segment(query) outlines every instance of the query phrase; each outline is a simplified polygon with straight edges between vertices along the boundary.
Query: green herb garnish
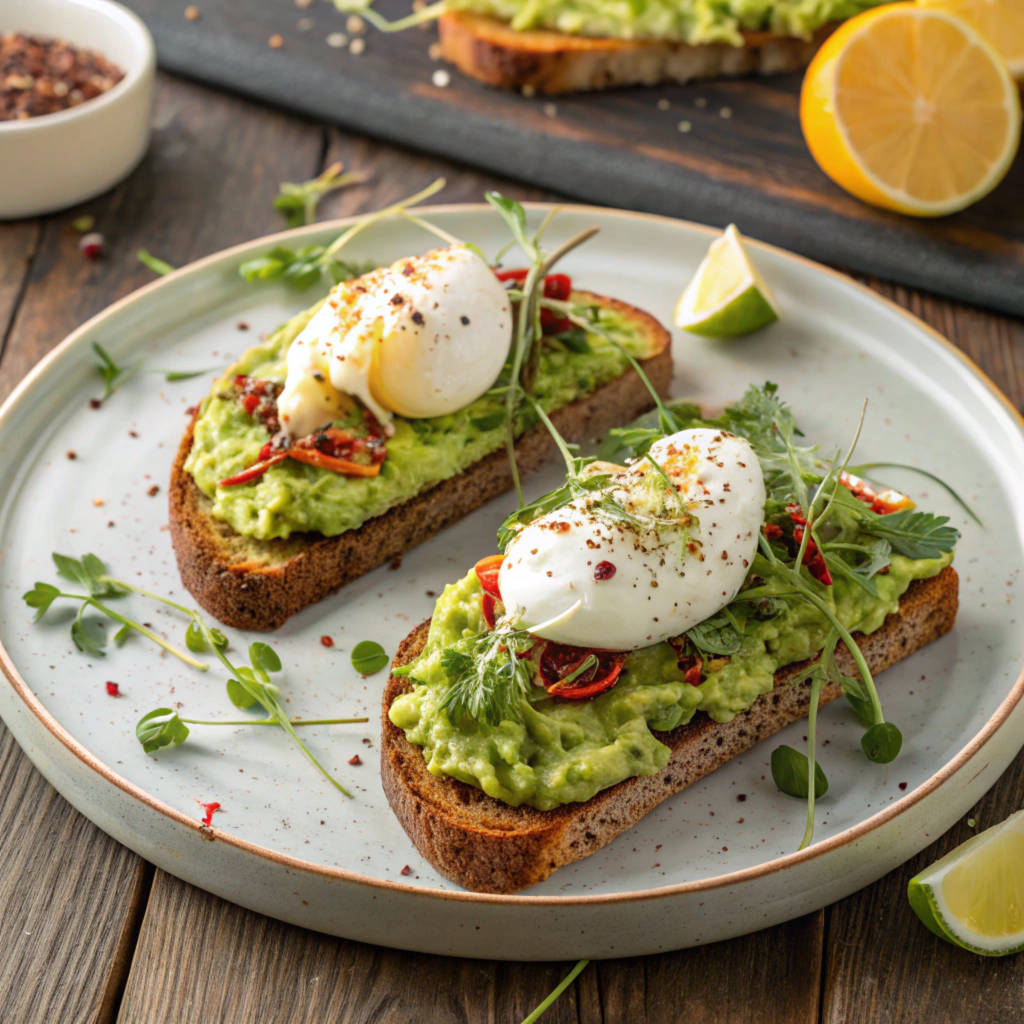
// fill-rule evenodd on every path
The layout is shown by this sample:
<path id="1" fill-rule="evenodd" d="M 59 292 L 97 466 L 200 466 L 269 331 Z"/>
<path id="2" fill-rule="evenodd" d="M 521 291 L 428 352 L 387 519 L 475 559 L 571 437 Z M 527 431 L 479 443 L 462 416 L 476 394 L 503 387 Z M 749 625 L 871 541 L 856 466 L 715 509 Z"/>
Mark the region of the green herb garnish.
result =
<path id="1" fill-rule="evenodd" d="M 373 641 L 363 641 L 356 644 L 351 654 L 351 662 L 354 669 L 361 675 L 372 675 L 380 671 L 389 664 L 390 659 L 384 648 L 380 644 Z"/>
<path id="2" fill-rule="evenodd" d="M 364 182 L 367 176 L 360 172 L 342 173 L 343 167 L 342 162 L 335 162 L 314 179 L 308 180 L 300 184 L 284 183 L 280 184 L 280 194 L 274 201 L 275 208 L 283 214 L 289 227 L 293 228 L 315 223 L 318 204 L 325 195 L 353 184 Z"/>
<path id="3" fill-rule="evenodd" d="M 165 276 L 174 272 L 176 268 L 164 261 L 152 255 L 145 249 L 140 249 L 137 253 L 138 260 L 159 275 Z"/>
<path id="4" fill-rule="evenodd" d="M 773 781 L 782 792 L 789 796 L 801 799 L 807 799 L 809 795 L 810 764 L 807 756 L 787 745 L 781 745 L 772 751 L 770 762 Z M 817 798 L 824 796 L 828 789 L 828 781 L 820 765 L 815 765 L 813 770 L 814 782 L 814 793 Z"/>

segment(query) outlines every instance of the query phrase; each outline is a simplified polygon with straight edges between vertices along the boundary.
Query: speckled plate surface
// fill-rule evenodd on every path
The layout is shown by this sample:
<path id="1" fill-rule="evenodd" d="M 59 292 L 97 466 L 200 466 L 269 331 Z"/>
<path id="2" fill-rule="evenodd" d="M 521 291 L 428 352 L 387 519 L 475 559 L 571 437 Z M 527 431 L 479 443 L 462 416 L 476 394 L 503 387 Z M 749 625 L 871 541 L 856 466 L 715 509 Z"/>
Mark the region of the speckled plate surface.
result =
<path id="1" fill-rule="evenodd" d="M 7 680 L 0 688 L 0 713 L 34 762 L 71 802 L 109 833 L 164 869 L 247 907 L 311 928 L 393 946 L 469 956 L 533 959 L 638 954 L 724 938 L 805 913 L 868 883 L 927 845 L 991 785 L 1022 745 L 1024 633 L 1015 622 L 1024 548 L 1024 432 L 1011 408 L 979 371 L 920 322 L 840 275 L 770 247 L 755 247 L 755 257 L 784 309 L 781 322 L 750 338 L 725 343 L 675 336 L 675 395 L 717 407 L 739 396 L 748 384 L 776 380 L 807 435 L 827 448 L 847 442 L 865 396 L 871 403 L 857 458 L 917 463 L 951 480 L 980 512 L 986 528 L 972 524 L 946 495 L 921 477 L 893 471 L 884 476 L 932 510 L 948 513 L 963 532 L 956 563 L 961 575 L 961 611 L 954 632 L 880 677 L 887 716 L 904 730 L 904 752 L 888 767 L 869 764 L 859 752 L 860 730 L 842 701 L 820 715 L 820 748 L 831 788 L 819 805 L 815 846 L 797 855 L 804 804 L 781 795 L 771 783 L 766 742 L 673 798 L 608 847 L 516 898 L 469 895 L 445 880 L 420 858 L 387 807 L 377 770 L 380 696 L 386 673 L 361 679 L 348 654 L 358 640 L 375 639 L 389 650 L 432 610 L 432 596 L 494 546 L 494 531 L 514 499 L 501 498 L 406 556 L 400 568 L 375 571 L 292 620 L 271 637 L 285 666 L 281 684 L 295 718 L 368 714 L 369 725 L 309 728 L 303 737 L 356 796 L 349 801 L 331 788 L 276 729 L 195 729 L 187 745 L 147 757 L 133 736 L 137 718 L 158 705 L 179 705 L 187 718 L 236 718 L 217 667 L 202 676 L 137 637 L 98 660 L 71 646 L 68 611 L 35 626 L 20 596 L 37 580 L 55 580 L 49 552 L 99 554 L 112 572 L 184 601 L 167 530 L 166 483 L 188 410 L 206 391 L 211 377 L 169 384 L 158 374 L 140 373 L 98 411 L 88 401 L 99 392 L 90 343 L 99 340 L 117 360 L 170 369 L 218 368 L 317 295 L 243 283 L 237 265 L 270 245 L 266 239 L 203 260 L 130 296 L 82 327 L 32 373 L 0 411 L 0 651 Z M 709 229 L 665 219 L 570 206 L 551 228 L 551 243 L 595 223 L 602 233 L 565 262 L 582 286 L 631 301 L 669 323 L 671 308 L 713 238 Z M 351 254 L 384 262 L 431 247 L 431 239 L 406 222 L 391 222 L 361 234 Z M 507 237 L 497 217 L 481 206 L 435 209 L 435 222 L 493 254 Z M 179 642 L 182 621 L 133 596 L 119 604 Z M 339 223 L 289 233 L 304 244 L 327 241 L 343 226 Z M 559 476 L 555 467 L 526 481 L 531 495 L 547 490 Z M 199 829 L 203 801 L 222 804 L 212 829 Z M 777 740 L 802 747 L 803 725 L 797 722 Z M 119 682 L 121 698 L 107 696 L 105 681 Z"/>

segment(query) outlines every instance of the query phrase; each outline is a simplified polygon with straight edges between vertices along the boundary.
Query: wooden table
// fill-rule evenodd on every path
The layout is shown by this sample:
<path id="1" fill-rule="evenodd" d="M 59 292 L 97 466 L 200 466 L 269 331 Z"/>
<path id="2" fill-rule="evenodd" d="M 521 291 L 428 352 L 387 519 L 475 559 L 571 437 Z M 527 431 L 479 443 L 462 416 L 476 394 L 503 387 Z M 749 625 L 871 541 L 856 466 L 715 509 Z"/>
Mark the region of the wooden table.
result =
<path id="1" fill-rule="evenodd" d="M 554 986 L 571 965 L 465 961 L 391 951 L 312 933 L 250 913 L 155 869 L 102 833 L 56 794 L 3 729 L 0 748 L 0 1021 L 27 1024 L 202 1022 L 265 1024 L 393 1022 L 397 1024 L 517 1024 Z M 76 211 L 0 227 L 0 401 L 44 354 L 84 320 L 153 278 L 134 256 L 141 246 L 176 265 L 282 227 L 272 203 L 280 181 L 303 181 L 336 159 L 372 173 L 372 180 L 324 202 L 325 215 L 354 214 L 405 197 L 443 173 L 449 182 L 439 201 L 478 201 L 488 186 L 531 200 L 555 196 L 297 119 L 172 78 L 160 81 L 153 146 L 142 166 L 119 188 Z M 973 834 L 965 819 L 904 867 L 838 904 L 788 924 L 735 940 L 666 955 L 591 964 L 544 1018 L 545 1024 L 686 1024 L 912 1022 L 967 1024 L 1024 1020 L 1024 956 L 1000 960 L 977 957 L 941 942 L 919 924 L 904 895 L 909 877 Z M 1024 324 L 872 280 L 869 284 L 935 326 L 983 367 L 1019 408 L 1024 400 Z M 983 829 L 1024 805 L 1024 753 L 970 814 Z M 90 263 L 79 254 L 71 220 L 92 213 L 109 246 L 106 259 Z"/>

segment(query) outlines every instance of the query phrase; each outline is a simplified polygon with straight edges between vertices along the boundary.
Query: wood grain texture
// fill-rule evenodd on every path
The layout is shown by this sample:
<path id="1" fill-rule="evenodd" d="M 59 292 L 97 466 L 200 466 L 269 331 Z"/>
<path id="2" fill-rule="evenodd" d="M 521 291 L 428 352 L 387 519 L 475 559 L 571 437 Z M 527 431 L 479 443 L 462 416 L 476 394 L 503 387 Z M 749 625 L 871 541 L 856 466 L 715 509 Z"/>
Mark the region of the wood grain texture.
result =
<path id="1" fill-rule="evenodd" d="M 984 798 L 948 832 L 901 868 L 827 910 L 826 966 L 822 1024 L 1010 1024 L 1024 1019 L 1024 956 L 1000 958 L 978 956 L 939 939 L 923 927 L 909 905 L 906 894 L 908 882 L 916 874 L 979 831 L 996 824 L 1024 805 L 1024 756 L 1023 752 Z M 968 818 L 976 821 L 975 829 L 968 826 Z"/>
<path id="2" fill-rule="evenodd" d="M 934 220 L 916 220 L 863 205 L 820 173 L 804 143 L 798 120 L 799 75 L 715 81 L 691 86 L 665 86 L 559 97 L 556 103 L 488 88 L 452 69 L 449 85 L 438 88 L 431 77 L 441 66 L 428 56 L 436 28 L 387 34 L 369 30 L 361 55 L 327 45 L 327 34 L 346 31 L 346 17 L 325 3 L 300 10 L 290 3 L 265 0 L 240 7 L 235 0 L 203 0 L 199 21 L 185 20 L 182 7 L 162 0 L 127 0 L 153 29 L 162 66 L 327 121 L 588 201 L 687 218 L 722 226 L 734 220 L 744 232 L 809 256 L 1024 315 L 1024 203 L 1024 158 L 1018 159 L 1004 183 L 983 201 L 961 214 Z M 409 0 L 379 0 L 375 7 L 391 19 L 408 14 Z M 280 49 L 267 47 L 272 33 L 283 37 Z"/>
<path id="3" fill-rule="evenodd" d="M 668 954 L 593 964 L 579 979 L 580 1024 L 762 1024 L 813 1024 L 818 1020 L 824 911 L 819 911 L 779 926 L 732 940 Z"/>
<path id="4" fill-rule="evenodd" d="M 0 1021 L 4 1024 L 32 1024 L 58 1021 L 62 1024 L 106 1024 L 113 1022 L 149 889 L 150 869 L 139 857 L 104 834 L 63 800 L 33 767 L 4 726 L 0 725 L 0 920 Z"/>
<path id="5" fill-rule="evenodd" d="M 464 960 L 394 951 L 312 933 L 247 911 L 157 871 L 118 1021 L 123 1024 L 320 1024 L 337 1021 L 347 1024 L 518 1024 L 570 970 L 571 964 L 518 964 Z M 575 993 L 570 990 L 544 1020 L 544 1024 L 577 1024 Z"/>

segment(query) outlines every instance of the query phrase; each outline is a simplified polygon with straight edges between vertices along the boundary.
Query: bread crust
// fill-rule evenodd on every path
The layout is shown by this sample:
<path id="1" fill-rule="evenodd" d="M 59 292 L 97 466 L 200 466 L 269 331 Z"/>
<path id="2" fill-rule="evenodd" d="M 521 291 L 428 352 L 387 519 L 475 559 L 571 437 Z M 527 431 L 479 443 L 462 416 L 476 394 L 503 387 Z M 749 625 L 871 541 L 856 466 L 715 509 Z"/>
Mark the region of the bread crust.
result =
<path id="1" fill-rule="evenodd" d="M 438 484 L 359 527 L 335 537 L 301 533 L 284 540 L 260 541 L 237 534 L 228 524 L 210 515 L 211 503 L 184 468 L 193 440 L 194 417 L 182 440 L 170 474 L 169 519 L 172 542 L 183 582 L 202 607 L 224 624 L 241 629 L 261 631 L 275 630 L 293 615 L 360 576 L 396 558 L 513 486 L 508 457 L 504 449 L 490 454 L 460 474 Z M 569 441 L 584 441 L 630 421 L 654 406 L 638 374 L 628 371 L 595 392 L 553 412 L 550 419 Z M 580 297 L 629 316 L 649 339 L 652 356 L 639 361 L 658 393 L 666 396 L 673 374 L 669 332 L 652 316 L 628 304 L 581 291 Z M 516 442 L 517 464 L 522 475 L 542 465 L 554 446 L 545 428 L 539 424 Z"/>
<path id="2" fill-rule="evenodd" d="M 773 689 L 728 723 L 716 723 L 700 712 L 690 723 L 658 736 L 672 750 L 668 765 L 653 776 L 629 778 L 599 793 L 590 800 L 543 812 L 527 806 L 512 807 L 448 776 L 435 776 L 427 769 L 422 749 L 410 743 L 387 715 L 393 701 L 410 686 L 407 679 L 391 675 L 383 694 L 381 766 L 383 786 L 392 809 L 420 853 L 446 877 L 470 891 L 505 894 L 517 892 L 547 879 L 556 869 L 594 853 L 630 827 L 663 800 L 699 780 L 729 760 L 809 712 L 810 681 L 792 685 L 790 681 L 816 658 L 778 670 Z M 875 675 L 951 630 L 958 609 L 958 576 L 950 566 L 932 579 L 913 581 L 898 608 L 874 634 L 853 636 Z M 393 667 L 408 664 L 424 649 L 430 621 L 416 627 L 399 647 Z M 843 673 L 855 673 L 853 658 L 841 643 L 836 658 Z M 819 707 L 842 695 L 838 685 L 823 688 Z"/>
<path id="3" fill-rule="evenodd" d="M 654 85 L 666 81 L 683 82 L 712 77 L 793 72 L 805 67 L 836 25 L 823 26 L 808 40 L 765 32 L 743 32 L 745 46 L 737 47 L 726 44 L 690 45 L 678 42 L 600 38 L 564 34 L 545 30 L 516 31 L 504 22 L 488 16 L 462 11 L 443 14 L 438 24 L 443 57 L 466 74 L 486 84 L 505 89 L 531 89 L 550 95 L 630 85 Z"/>

